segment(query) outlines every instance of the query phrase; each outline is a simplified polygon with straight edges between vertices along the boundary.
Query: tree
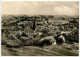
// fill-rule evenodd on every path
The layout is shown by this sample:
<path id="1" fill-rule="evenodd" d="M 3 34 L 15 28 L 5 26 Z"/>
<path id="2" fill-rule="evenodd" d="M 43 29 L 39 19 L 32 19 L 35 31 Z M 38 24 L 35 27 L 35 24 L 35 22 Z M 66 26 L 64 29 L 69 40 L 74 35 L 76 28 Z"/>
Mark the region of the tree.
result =
<path id="1" fill-rule="evenodd" d="M 33 21 L 33 28 L 31 29 L 35 30 L 36 27 L 35 22 L 35 18 Z"/>
<path id="2" fill-rule="evenodd" d="M 75 28 L 77 29 L 73 29 L 72 32 L 65 38 L 69 41 L 67 42 L 73 43 L 71 42 L 75 42 L 79 43 L 79 29 Z"/>

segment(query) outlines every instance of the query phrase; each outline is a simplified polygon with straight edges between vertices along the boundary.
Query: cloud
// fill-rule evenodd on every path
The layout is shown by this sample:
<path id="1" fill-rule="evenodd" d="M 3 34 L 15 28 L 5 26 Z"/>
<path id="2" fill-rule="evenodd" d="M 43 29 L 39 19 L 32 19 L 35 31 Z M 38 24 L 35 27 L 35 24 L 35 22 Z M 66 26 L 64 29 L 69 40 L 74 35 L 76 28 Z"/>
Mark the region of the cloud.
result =
<path id="1" fill-rule="evenodd" d="M 59 7 L 55 7 L 54 10 L 55 14 L 58 15 L 56 14 L 60 15 L 76 15 L 74 14 L 78 15 L 78 9 L 74 8 L 74 7 L 62 6 L 57 6 Z M 56 13 L 56 12 L 57 12 L 58 13 Z"/>
<path id="2" fill-rule="evenodd" d="M 30 15 L 30 14 L 34 15 L 38 14 L 47 15 L 45 14 L 50 15 L 79 15 L 79 2 L 75 1 L 3 1 L 2 4 L 2 14 L 25 14 Z"/>

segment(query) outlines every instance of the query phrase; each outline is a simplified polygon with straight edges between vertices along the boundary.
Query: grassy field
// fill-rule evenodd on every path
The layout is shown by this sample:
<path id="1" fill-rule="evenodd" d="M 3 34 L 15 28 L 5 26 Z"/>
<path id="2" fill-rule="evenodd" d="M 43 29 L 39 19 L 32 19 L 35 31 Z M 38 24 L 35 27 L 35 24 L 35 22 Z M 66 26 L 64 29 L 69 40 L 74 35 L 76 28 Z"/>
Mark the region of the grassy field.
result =
<path id="1" fill-rule="evenodd" d="M 63 49 L 61 45 L 47 46 L 45 46 L 42 48 L 34 46 L 25 46 L 18 48 L 7 48 L 6 46 L 2 45 L 2 52 L 1 50 L 2 56 L 78 56 L 78 54 L 79 52 L 75 50 L 69 50 Z"/>

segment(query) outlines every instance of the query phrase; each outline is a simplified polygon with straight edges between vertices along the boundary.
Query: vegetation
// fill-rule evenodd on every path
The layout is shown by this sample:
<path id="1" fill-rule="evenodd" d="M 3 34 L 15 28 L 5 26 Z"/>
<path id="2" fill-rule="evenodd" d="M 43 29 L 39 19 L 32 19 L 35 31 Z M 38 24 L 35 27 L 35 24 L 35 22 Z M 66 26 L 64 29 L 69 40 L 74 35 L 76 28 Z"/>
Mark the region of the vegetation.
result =
<path id="1" fill-rule="evenodd" d="M 79 43 L 79 30 L 78 29 L 74 29 L 70 34 L 66 35 L 64 34 L 65 37 L 68 43 L 72 43 L 75 42 Z"/>
<path id="2" fill-rule="evenodd" d="M 79 20 L 78 22 L 79 18 L 79 17 L 62 16 L 57 16 L 53 15 L 55 16 L 49 15 L 43 15 L 35 16 L 19 15 L 14 16 L 16 15 L 7 15 L 9 16 L 4 15 L 3 17 L 2 15 L 2 27 L 1 32 L 2 30 L 2 35 L 1 44 L 6 46 L 7 47 L 18 48 L 22 48 L 24 46 L 37 46 L 38 48 L 40 47 L 44 48 L 47 44 L 47 46 L 52 44 L 51 40 L 46 40 L 45 38 L 45 40 L 40 42 L 41 39 L 45 37 L 52 36 L 55 38 L 57 45 L 57 46 L 61 45 L 60 47 L 62 48 L 62 44 L 63 46 L 64 42 L 63 39 L 59 38 L 60 35 L 63 35 L 65 39 L 65 43 L 69 44 L 68 46 L 71 44 L 73 44 L 73 45 L 73 46 L 68 47 L 64 46 L 63 47 L 65 47 L 62 49 L 60 49 L 55 47 L 52 48 L 49 53 L 57 55 L 67 55 L 66 53 L 68 53 L 68 55 L 73 55 L 73 54 L 75 55 L 79 55 L 68 51 L 65 51 L 68 50 L 74 50 L 72 49 L 77 50 L 79 49 L 77 45 L 76 47 L 74 44 L 77 43 L 79 43 Z M 62 21 L 62 22 L 62 23 L 57 23 L 55 22 L 54 24 L 55 19 L 58 21 Z M 55 52 L 62 53 L 60 54 L 50 53 L 53 52 L 53 49 Z M 65 31 L 69 31 L 69 33 L 61 33 L 63 32 L 67 32 Z M 45 55 L 45 51 L 40 49 L 37 49 L 44 52 Z M 14 50 L 10 50 L 8 51 L 13 51 L 14 53 Z M 63 21 L 65 21 L 64 24 Z M 41 35 L 38 34 L 41 33 Z M 75 48 L 72 47 L 74 46 Z M 46 51 L 47 52 L 48 54 L 48 51 Z M 64 49 L 66 49 L 64 50 L 62 50 Z M 64 53 L 62 52 L 66 52 Z"/>

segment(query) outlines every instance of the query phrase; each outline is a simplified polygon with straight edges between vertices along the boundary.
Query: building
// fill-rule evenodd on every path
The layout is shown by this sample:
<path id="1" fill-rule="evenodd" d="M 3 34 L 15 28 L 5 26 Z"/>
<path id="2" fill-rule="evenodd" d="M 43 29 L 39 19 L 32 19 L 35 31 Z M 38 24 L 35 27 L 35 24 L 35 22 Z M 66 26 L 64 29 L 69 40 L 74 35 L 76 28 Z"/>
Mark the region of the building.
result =
<path id="1" fill-rule="evenodd" d="M 61 34 L 58 38 L 58 39 L 62 39 L 64 43 L 65 41 L 65 37 L 62 35 Z"/>
<path id="2" fill-rule="evenodd" d="M 64 24 L 69 23 L 69 21 L 65 20 L 48 20 L 48 23 L 52 23 L 50 24 L 53 25 Z"/>
<path id="3" fill-rule="evenodd" d="M 52 36 L 48 36 L 43 38 L 39 41 L 41 42 L 45 40 L 51 40 L 49 41 L 53 44 L 51 45 L 56 45 L 56 41 L 54 37 Z"/>
<path id="4" fill-rule="evenodd" d="M 70 31 L 62 31 L 61 34 L 65 34 L 67 35 L 72 32 Z"/>

